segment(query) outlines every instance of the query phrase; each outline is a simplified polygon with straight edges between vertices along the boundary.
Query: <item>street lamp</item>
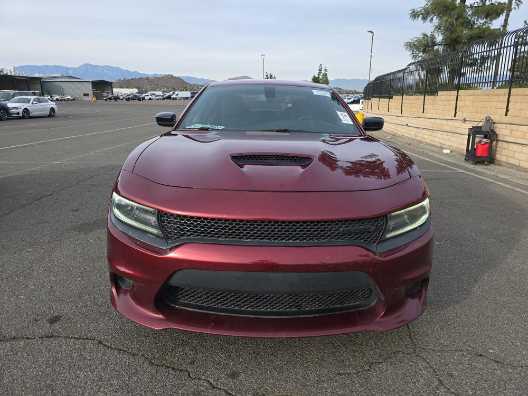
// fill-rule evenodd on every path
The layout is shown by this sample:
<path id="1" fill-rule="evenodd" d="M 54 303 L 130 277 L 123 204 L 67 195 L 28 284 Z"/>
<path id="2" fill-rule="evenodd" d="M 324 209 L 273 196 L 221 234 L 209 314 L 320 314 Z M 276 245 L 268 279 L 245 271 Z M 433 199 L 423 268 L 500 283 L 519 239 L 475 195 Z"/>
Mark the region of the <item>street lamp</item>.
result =
<path id="1" fill-rule="evenodd" d="M 368 79 L 370 82 L 371 78 L 372 62 L 373 46 L 374 35 L 374 31 L 370 30 L 368 30 L 368 33 L 371 34 L 371 40 L 370 55 L 369 72 L 369 77 Z"/>
<path id="2" fill-rule="evenodd" d="M 261 54 L 262 62 L 262 79 L 265 79 L 265 54 Z"/>

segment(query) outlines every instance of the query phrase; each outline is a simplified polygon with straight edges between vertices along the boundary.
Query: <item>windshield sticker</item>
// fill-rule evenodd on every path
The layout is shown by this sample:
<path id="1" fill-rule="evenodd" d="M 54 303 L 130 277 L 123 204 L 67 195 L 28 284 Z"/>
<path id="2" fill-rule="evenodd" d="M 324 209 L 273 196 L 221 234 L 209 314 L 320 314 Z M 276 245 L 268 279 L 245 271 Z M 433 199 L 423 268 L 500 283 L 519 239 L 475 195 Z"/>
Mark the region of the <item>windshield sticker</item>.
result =
<path id="1" fill-rule="evenodd" d="M 220 130 L 225 128 L 225 126 L 216 125 L 204 124 L 196 123 L 198 124 L 195 124 L 185 127 L 185 129 L 196 129 L 205 128 L 217 130 Z"/>
<path id="2" fill-rule="evenodd" d="M 314 93 L 312 94 L 322 96 L 326 96 L 330 98 L 331 97 L 331 93 L 329 91 L 323 90 L 319 90 L 315 89 L 311 91 Z"/>
<path id="3" fill-rule="evenodd" d="M 341 120 L 342 123 L 347 124 L 353 124 L 353 122 L 348 114 L 345 112 L 336 111 L 336 112 Z"/>

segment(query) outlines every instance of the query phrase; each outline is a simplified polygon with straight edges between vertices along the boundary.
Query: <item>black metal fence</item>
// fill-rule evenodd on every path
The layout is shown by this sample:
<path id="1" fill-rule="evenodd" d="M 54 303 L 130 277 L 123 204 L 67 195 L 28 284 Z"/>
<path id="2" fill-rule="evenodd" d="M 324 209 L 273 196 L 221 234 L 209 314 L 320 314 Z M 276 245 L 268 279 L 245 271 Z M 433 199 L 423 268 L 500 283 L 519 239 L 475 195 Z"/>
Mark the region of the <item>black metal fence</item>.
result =
<path id="1" fill-rule="evenodd" d="M 406 68 L 382 75 L 377 77 L 366 86 L 364 92 L 365 99 L 378 98 L 391 98 L 395 96 L 414 95 L 424 95 L 424 104 L 426 95 L 437 95 L 439 91 L 457 91 L 454 114 L 456 118 L 459 91 L 463 89 L 494 89 L 503 88 L 508 90 L 506 109 L 505 115 L 508 115 L 512 88 L 519 87 L 528 87 L 528 26 L 508 33 L 498 39 L 483 41 L 478 41 L 459 51 L 441 54 L 435 58 L 411 63 Z"/>

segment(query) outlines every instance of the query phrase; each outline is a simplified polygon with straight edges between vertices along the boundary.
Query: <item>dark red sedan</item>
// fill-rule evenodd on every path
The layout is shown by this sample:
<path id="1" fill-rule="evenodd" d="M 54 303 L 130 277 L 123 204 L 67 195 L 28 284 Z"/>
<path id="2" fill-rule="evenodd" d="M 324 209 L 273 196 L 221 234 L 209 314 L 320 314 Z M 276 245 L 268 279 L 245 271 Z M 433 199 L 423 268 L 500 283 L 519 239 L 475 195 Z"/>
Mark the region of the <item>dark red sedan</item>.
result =
<path id="1" fill-rule="evenodd" d="M 161 113 L 156 116 L 159 125 L 174 127 L 171 131 L 141 144 L 129 155 L 116 181 L 108 218 L 108 256 L 113 306 L 134 322 L 156 329 L 169 328 L 218 334 L 277 337 L 325 335 L 367 330 L 390 330 L 417 318 L 424 310 L 432 258 L 432 237 L 428 191 L 420 172 L 406 154 L 364 133 L 383 128 L 382 118 L 367 118 L 361 126 L 344 101 L 327 86 L 301 82 L 238 80 L 211 84 L 200 92 L 178 120 L 174 113 Z"/>

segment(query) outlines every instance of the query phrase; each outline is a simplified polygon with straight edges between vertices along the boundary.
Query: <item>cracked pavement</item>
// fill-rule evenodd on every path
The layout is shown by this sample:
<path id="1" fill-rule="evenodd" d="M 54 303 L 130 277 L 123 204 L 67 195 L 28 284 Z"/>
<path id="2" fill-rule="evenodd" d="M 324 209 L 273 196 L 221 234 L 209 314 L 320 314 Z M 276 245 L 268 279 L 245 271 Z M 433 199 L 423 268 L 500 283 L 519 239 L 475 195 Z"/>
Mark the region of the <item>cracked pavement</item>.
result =
<path id="1" fill-rule="evenodd" d="M 125 157 L 137 144 L 160 131 L 156 125 L 147 126 L 155 112 L 174 109 L 175 104 L 71 103 L 60 105 L 57 119 L 10 120 L 0 123 L 0 148 L 85 134 L 91 135 L 0 150 L 0 365 L 0 394 L 140 394 L 243 395 L 456 394 L 528 394 L 528 312 L 526 308 L 528 269 L 528 195 L 441 165 L 443 163 L 505 182 L 503 177 L 458 162 L 455 156 L 443 160 L 439 150 L 380 132 L 379 136 L 413 153 L 431 189 L 435 238 L 435 259 L 429 294 L 429 305 L 424 315 L 412 324 L 388 333 L 362 333 L 339 336 L 297 339 L 248 339 L 145 329 L 121 317 L 110 307 L 105 255 L 105 213 L 113 180 Z M 525 190 L 510 177 L 506 182 Z"/>

